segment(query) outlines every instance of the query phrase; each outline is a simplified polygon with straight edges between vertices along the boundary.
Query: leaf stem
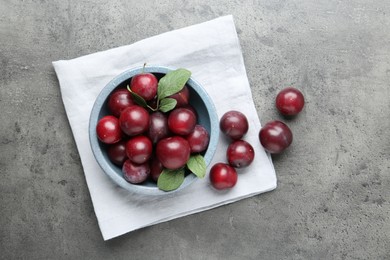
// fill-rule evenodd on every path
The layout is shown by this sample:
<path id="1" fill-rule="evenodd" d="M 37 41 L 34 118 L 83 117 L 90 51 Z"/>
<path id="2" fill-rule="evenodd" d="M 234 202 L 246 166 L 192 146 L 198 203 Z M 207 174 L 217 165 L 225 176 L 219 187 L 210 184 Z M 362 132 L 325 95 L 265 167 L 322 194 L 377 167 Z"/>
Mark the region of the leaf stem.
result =
<path id="1" fill-rule="evenodd" d="M 155 111 L 159 110 L 160 102 L 159 96 L 158 98 L 157 96 L 156 106 L 156 110 Z"/>

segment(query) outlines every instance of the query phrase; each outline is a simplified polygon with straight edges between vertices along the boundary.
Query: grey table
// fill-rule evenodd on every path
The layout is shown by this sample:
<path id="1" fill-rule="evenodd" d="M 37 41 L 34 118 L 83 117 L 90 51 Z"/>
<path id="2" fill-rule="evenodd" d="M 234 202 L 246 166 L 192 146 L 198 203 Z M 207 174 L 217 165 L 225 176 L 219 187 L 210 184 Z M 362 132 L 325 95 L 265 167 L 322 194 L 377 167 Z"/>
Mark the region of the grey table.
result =
<path id="1" fill-rule="evenodd" d="M 390 259 L 390 15 L 390 4 L 387 0 L 315 1 L 304 0 L 238 1 L 119 1 L 15 1 L 0 0 L 0 9 L 0 259 L 326 259 Z M 278 179 L 278 188 L 274 191 L 219 208 L 142 229 L 106 242 L 101 237 L 77 151 L 61 99 L 58 82 L 51 64 L 54 60 L 71 58 L 127 44 L 174 29 L 209 20 L 227 14 L 234 16 L 255 103 L 263 123 L 280 117 L 274 107 L 274 97 L 281 88 L 292 85 L 304 91 L 307 102 L 304 111 L 296 119 L 288 121 L 294 133 L 294 143 L 285 153 L 273 157 Z"/>

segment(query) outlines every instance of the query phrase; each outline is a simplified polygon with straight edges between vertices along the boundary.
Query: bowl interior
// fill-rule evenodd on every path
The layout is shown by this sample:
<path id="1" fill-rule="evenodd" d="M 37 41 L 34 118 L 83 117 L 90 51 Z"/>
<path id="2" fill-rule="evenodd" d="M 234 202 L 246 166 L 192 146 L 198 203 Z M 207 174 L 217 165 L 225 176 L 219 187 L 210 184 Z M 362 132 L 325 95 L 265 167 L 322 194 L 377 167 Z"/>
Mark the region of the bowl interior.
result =
<path id="1" fill-rule="evenodd" d="M 98 163 L 103 170 L 113 181 L 126 190 L 147 195 L 161 195 L 173 192 L 165 192 L 158 189 L 155 182 L 147 181 L 141 184 L 131 184 L 124 179 L 121 168 L 110 161 L 106 151 L 107 145 L 98 141 L 95 129 L 98 121 L 103 117 L 109 114 L 107 104 L 109 95 L 115 90 L 119 88 L 125 88 L 130 82 L 131 77 L 141 72 L 141 68 L 125 72 L 113 79 L 102 91 L 96 100 L 91 113 L 89 130 L 91 147 L 95 157 Z M 210 133 L 210 140 L 208 148 L 203 154 L 207 165 L 210 163 L 215 151 L 219 132 L 218 121 L 214 106 L 209 96 L 197 82 L 191 78 L 187 83 L 190 93 L 190 105 L 193 106 L 197 113 L 198 124 L 202 125 Z M 159 79 L 165 75 L 171 69 L 159 67 L 155 68 L 146 67 L 144 72 L 149 72 L 154 74 Z M 182 189 L 194 182 L 197 178 L 194 174 L 187 173 L 184 183 L 175 191 Z"/>

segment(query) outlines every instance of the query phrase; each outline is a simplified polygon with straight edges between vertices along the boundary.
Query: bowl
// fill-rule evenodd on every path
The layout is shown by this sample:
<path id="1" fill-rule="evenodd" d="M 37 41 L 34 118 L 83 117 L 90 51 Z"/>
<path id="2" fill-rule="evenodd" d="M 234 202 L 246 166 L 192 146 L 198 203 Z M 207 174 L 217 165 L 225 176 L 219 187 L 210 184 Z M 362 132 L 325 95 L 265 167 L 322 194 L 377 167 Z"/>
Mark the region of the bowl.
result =
<path id="1" fill-rule="evenodd" d="M 111 93 L 118 88 L 123 88 L 128 85 L 132 77 L 142 72 L 152 73 L 159 79 L 173 69 L 161 66 L 146 66 L 145 68 L 139 67 L 125 71 L 111 80 L 102 90 L 99 94 L 93 106 L 90 117 L 89 126 L 89 136 L 91 148 L 94 156 L 97 162 L 106 175 L 115 183 L 124 189 L 130 192 L 146 195 L 164 195 L 183 190 L 198 179 L 194 174 L 187 173 L 184 181 L 178 189 L 171 191 L 161 191 L 153 181 L 147 181 L 141 184 L 131 184 L 124 179 L 121 168 L 110 161 L 106 152 L 105 145 L 98 140 L 96 132 L 96 125 L 101 118 L 109 114 L 107 106 L 108 99 Z M 209 144 L 207 149 L 203 154 L 206 164 L 209 165 L 216 150 L 219 132 L 219 122 L 215 107 L 212 100 L 205 90 L 196 80 L 191 77 L 187 82 L 190 93 L 190 104 L 196 110 L 198 117 L 198 124 L 202 125 L 209 132 L 210 138 Z"/>

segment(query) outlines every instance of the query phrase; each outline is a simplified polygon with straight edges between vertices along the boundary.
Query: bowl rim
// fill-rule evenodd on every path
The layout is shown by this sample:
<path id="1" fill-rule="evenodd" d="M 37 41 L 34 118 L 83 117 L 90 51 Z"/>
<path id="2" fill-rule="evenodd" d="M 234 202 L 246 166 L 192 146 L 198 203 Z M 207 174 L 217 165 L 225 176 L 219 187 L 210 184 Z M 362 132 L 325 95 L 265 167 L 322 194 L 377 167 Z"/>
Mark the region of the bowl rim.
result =
<path id="1" fill-rule="evenodd" d="M 139 67 L 128 69 L 113 78 L 110 82 L 105 85 L 98 95 L 92 108 L 89 120 L 89 140 L 93 155 L 103 172 L 117 185 L 130 192 L 145 195 L 167 195 L 181 190 L 187 187 L 198 179 L 194 174 L 187 175 L 183 183 L 178 189 L 171 191 L 163 191 L 156 187 L 139 185 L 130 183 L 111 169 L 111 167 L 105 159 L 102 150 L 97 148 L 100 147 L 96 132 L 96 127 L 101 109 L 111 92 L 120 84 L 143 71 L 147 73 L 159 73 L 164 74 L 176 69 L 163 66 L 152 66 Z M 187 82 L 201 98 L 207 108 L 210 119 L 210 141 L 204 157 L 207 167 L 211 162 L 216 150 L 219 137 L 219 122 L 215 106 L 207 91 L 191 76 Z"/>

